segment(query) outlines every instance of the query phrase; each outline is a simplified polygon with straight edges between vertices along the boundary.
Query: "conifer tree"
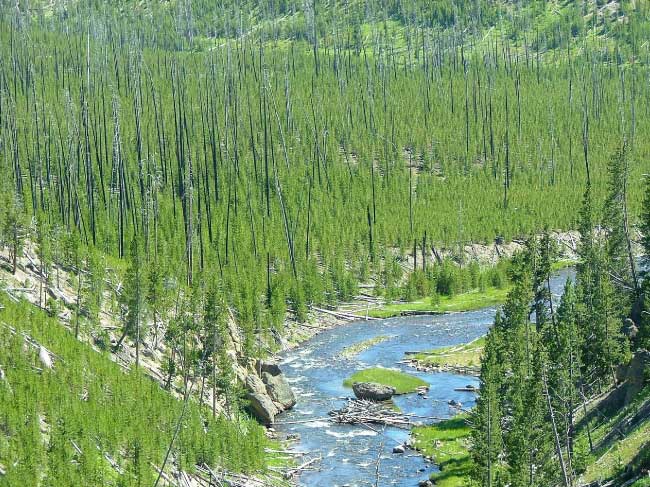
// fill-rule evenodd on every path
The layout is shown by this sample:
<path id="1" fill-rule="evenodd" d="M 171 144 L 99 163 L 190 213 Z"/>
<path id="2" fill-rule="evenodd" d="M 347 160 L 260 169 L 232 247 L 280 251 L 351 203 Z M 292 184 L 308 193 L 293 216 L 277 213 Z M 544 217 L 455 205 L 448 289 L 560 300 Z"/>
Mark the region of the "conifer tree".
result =
<path id="1" fill-rule="evenodd" d="M 647 271 L 650 269 L 650 174 L 644 180 L 645 192 L 642 210 L 640 227 L 642 235 L 643 258 L 643 264 L 646 270 L 643 273 L 643 296 L 644 300 L 638 339 L 637 341 L 640 347 L 650 347 L 650 272 Z"/>
<path id="2" fill-rule="evenodd" d="M 557 323 L 554 340 L 545 339 L 548 352 L 547 383 L 548 390 L 553 392 L 550 398 L 551 406 L 554 409 L 558 426 L 558 434 L 561 445 L 566 452 L 566 467 L 569 477 L 573 478 L 573 457 L 575 437 L 575 411 L 580 403 L 580 396 L 579 385 L 582 381 L 581 375 L 580 336 L 578 329 L 575 287 L 570 280 L 566 283 L 557 314 Z"/>
<path id="3" fill-rule="evenodd" d="M 151 310 L 153 341 L 154 349 L 158 346 L 159 333 L 160 326 L 167 316 L 168 298 L 169 293 L 164 281 L 164 277 L 166 269 L 161 265 L 161 260 L 157 256 L 150 266 L 146 282 L 146 296 L 145 298 L 147 309 Z"/>
<path id="4" fill-rule="evenodd" d="M 577 266 L 576 281 L 577 311 L 582 348 L 581 352 L 583 369 L 582 376 L 587 386 L 595 385 L 600 388 L 614 378 L 614 367 L 622 360 L 625 348 L 622 336 L 620 332 L 622 307 L 615 295 L 606 263 L 607 253 L 600 243 L 596 241 L 594 233 L 591 193 L 590 185 L 587 185 L 579 220 L 580 243 L 578 248 L 579 262 Z"/>
<path id="5" fill-rule="evenodd" d="M 39 304 L 42 308 L 45 303 L 45 295 L 43 287 L 43 283 L 50 286 L 51 282 L 50 269 L 52 265 L 53 255 L 53 245 L 51 241 L 53 237 L 53 233 L 50 226 L 44 221 L 44 218 L 39 218 L 36 223 L 36 230 L 35 234 L 36 238 L 36 251 L 40 262 L 39 271 L 42 279 L 39 286 Z"/>
<path id="6" fill-rule="evenodd" d="M 217 391 L 219 384 L 223 384 L 221 375 L 228 375 L 228 371 L 220 370 L 220 363 L 222 369 L 225 363 L 222 356 L 225 351 L 224 341 L 227 327 L 228 312 L 223 295 L 216 282 L 214 280 L 208 283 L 204 305 L 204 329 L 203 333 L 204 337 L 204 362 L 211 367 L 205 371 L 211 372 L 211 380 L 213 388 L 212 397 L 212 411 L 213 417 L 216 416 L 216 409 Z M 228 408 L 231 404 L 226 400 Z M 232 381 L 232 376 L 227 378 Z"/>
<path id="7" fill-rule="evenodd" d="M 18 260 L 22 252 L 28 229 L 27 219 L 23 209 L 23 205 L 18 196 L 7 198 L 2 223 L 2 240 L 9 249 L 9 256 L 12 268 L 12 273 L 15 274 L 17 270 Z"/>
<path id="8" fill-rule="evenodd" d="M 631 289 L 637 292 L 638 286 L 635 264 L 632 254 L 629 231 L 627 208 L 628 150 L 627 144 L 623 143 L 610 160 L 608 168 L 609 177 L 608 188 L 608 194 L 604 204 L 602 225 L 605 232 L 605 253 L 608 272 L 612 278 L 615 294 L 620 307 L 621 316 L 627 314 L 636 294 L 628 292 Z"/>
<path id="9" fill-rule="evenodd" d="M 139 367 L 139 361 L 140 345 L 145 337 L 145 314 L 146 306 L 145 271 L 142 263 L 138 241 L 134 237 L 131 242 L 129 257 L 129 264 L 124 281 L 124 285 L 120 297 L 120 303 L 122 307 L 123 333 L 115 346 L 116 351 L 120 348 L 124 339 L 128 336 L 134 340 L 136 351 L 136 368 Z"/>
<path id="10" fill-rule="evenodd" d="M 472 438 L 472 458 L 477 468 L 473 471 L 473 478 L 482 485 L 488 487 L 492 487 L 505 484 L 505 474 L 502 460 L 503 452 L 503 441 L 501 427 L 503 412 L 501 408 L 501 402 L 505 376 L 502 347 L 503 334 L 502 313 L 497 313 L 494 326 L 487 334 L 485 346 L 481 363 L 480 386 L 480 394 L 477 400 L 472 416 L 473 421 Z"/>

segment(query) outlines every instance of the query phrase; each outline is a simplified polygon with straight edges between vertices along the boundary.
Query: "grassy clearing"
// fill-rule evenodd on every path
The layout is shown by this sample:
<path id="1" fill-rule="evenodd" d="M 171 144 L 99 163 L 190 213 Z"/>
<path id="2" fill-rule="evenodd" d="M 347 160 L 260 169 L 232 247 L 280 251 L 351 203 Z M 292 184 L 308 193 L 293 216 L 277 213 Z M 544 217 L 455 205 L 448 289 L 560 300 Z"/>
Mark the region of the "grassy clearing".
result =
<path id="1" fill-rule="evenodd" d="M 565 259 L 563 260 L 559 260 L 555 262 L 552 263 L 551 266 L 552 271 L 558 271 L 567 268 L 575 266 L 577 263 L 577 261 L 569 259 Z"/>
<path id="2" fill-rule="evenodd" d="M 456 366 L 463 367 L 476 367 L 480 366 L 480 362 L 485 343 L 485 337 L 479 337 L 477 339 L 465 344 L 438 348 L 427 352 L 423 352 L 415 355 L 412 358 L 425 365 L 446 366 L 452 367 Z"/>
<path id="3" fill-rule="evenodd" d="M 410 302 L 390 303 L 374 309 L 370 309 L 367 313 L 368 316 L 378 318 L 387 318 L 414 313 L 438 313 L 471 311 L 504 303 L 511 286 L 489 287 L 485 289 L 476 289 L 451 296 L 440 296 L 435 301 L 428 297 Z M 552 271 L 558 271 L 573 266 L 577 263 L 572 260 L 566 259 L 552 263 Z M 366 311 L 357 313 L 366 317 Z"/>
<path id="4" fill-rule="evenodd" d="M 478 289 L 449 297 L 443 296 L 435 302 L 429 297 L 414 302 L 404 303 L 388 304 L 378 308 L 369 310 L 368 316 L 379 318 L 386 318 L 408 314 L 411 312 L 424 313 L 428 312 L 433 313 L 455 312 L 470 311 L 496 305 L 504 302 L 509 291 L 508 287 L 502 288 L 490 288 L 483 290 Z M 365 311 L 359 314 L 365 315 Z"/>
<path id="5" fill-rule="evenodd" d="M 382 335 L 357 343 L 349 346 L 343 349 L 339 356 L 346 358 L 350 358 L 364 351 L 373 346 L 389 339 L 390 337 Z"/>
<path id="6" fill-rule="evenodd" d="M 469 484 L 469 478 L 472 465 L 468 450 L 471 429 L 466 422 L 467 415 L 463 414 L 450 419 L 433 425 L 413 428 L 412 433 L 415 447 L 424 455 L 433 457 L 435 462 L 440 467 L 440 472 L 433 474 L 431 478 L 438 487 L 462 487 Z"/>
<path id="7" fill-rule="evenodd" d="M 582 477 L 583 482 L 589 483 L 600 480 L 605 480 L 614 478 L 623 473 L 627 465 L 631 464 L 640 452 L 645 451 L 650 447 L 650 420 L 646 420 L 622 440 L 618 441 L 601 456 L 591 463 Z"/>
<path id="8" fill-rule="evenodd" d="M 586 458 L 587 468 L 580 480 L 584 483 L 588 483 L 616 478 L 624 472 L 625 468 L 631 465 L 638 466 L 650 462 L 650 419 L 646 419 L 637 425 L 622 438 L 618 437 L 612 443 L 603 441 L 616 425 L 623 423 L 634 415 L 650 398 L 650 387 L 645 387 L 629 406 L 613 415 L 606 421 L 592 426 L 592 437 L 597 447 L 595 452 Z M 579 439 L 585 444 L 584 422 L 579 428 L 580 435 Z"/>
<path id="9" fill-rule="evenodd" d="M 349 387 L 358 382 L 372 382 L 394 387 L 397 394 L 404 394 L 414 392 L 417 387 L 429 385 L 425 381 L 417 377 L 401 372 L 389 369 L 381 368 L 369 368 L 355 373 L 343 382 L 344 386 Z"/>

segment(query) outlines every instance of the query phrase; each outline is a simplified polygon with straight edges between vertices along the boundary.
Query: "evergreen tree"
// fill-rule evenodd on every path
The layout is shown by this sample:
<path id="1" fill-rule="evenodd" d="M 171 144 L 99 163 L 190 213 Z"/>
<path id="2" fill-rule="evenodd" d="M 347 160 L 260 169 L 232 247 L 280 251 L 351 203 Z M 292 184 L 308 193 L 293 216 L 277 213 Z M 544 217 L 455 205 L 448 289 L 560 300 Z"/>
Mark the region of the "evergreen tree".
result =
<path id="1" fill-rule="evenodd" d="M 159 331 L 161 326 L 165 320 L 167 314 L 168 298 L 168 290 L 165 284 L 164 279 L 166 269 L 162 265 L 157 257 L 151 264 L 147 274 L 146 287 L 146 296 L 145 298 L 147 309 L 151 310 L 152 323 L 153 343 L 154 348 L 158 347 Z"/>
<path id="2" fill-rule="evenodd" d="M 607 251 L 595 240 L 590 185 L 586 190 L 578 226 L 581 238 L 578 250 L 579 259 L 576 276 L 577 316 L 581 333 L 580 342 L 582 346 L 581 354 L 583 367 L 582 374 L 586 385 L 597 385 L 599 388 L 614 378 L 614 367 L 624 358 L 625 346 L 620 330 L 622 306 L 615 294 L 606 262 Z"/>
<path id="3" fill-rule="evenodd" d="M 134 237 L 131 242 L 129 257 L 129 264 L 124 281 L 124 285 L 119 299 L 122 309 L 123 330 L 122 334 L 115 347 L 116 350 L 120 348 L 124 339 L 128 336 L 134 341 L 136 350 L 136 368 L 139 367 L 139 361 L 140 345 L 146 336 L 145 319 L 146 303 L 145 272 L 141 258 L 139 245 L 137 240 Z"/>
<path id="4" fill-rule="evenodd" d="M 53 237 L 53 233 L 50 226 L 44 220 L 44 218 L 38 218 L 36 225 L 36 251 L 40 262 L 39 271 L 42 278 L 39 287 L 39 304 L 42 308 L 45 304 L 46 295 L 43 288 L 43 282 L 47 286 L 51 284 L 51 277 L 50 272 L 53 259 L 53 245 L 51 241 Z"/>
<path id="5" fill-rule="evenodd" d="M 17 270 L 18 260 L 22 252 L 25 241 L 28 235 L 28 229 L 27 220 L 21 200 L 17 197 L 13 197 L 5 198 L 6 202 L 2 223 L 2 241 L 9 249 L 9 257 L 11 262 L 12 272 L 14 275 Z"/>
<path id="6" fill-rule="evenodd" d="M 637 290 L 638 285 L 634 260 L 632 255 L 628 224 L 627 206 L 628 148 L 625 142 L 616 152 L 610 160 L 608 168 L 609 179 L 608 184 L 608 193 L 604 204 L 602 226 L 605 232 L 604 244 L 607 270 L 611 277 L 620 311 L 622 317 L 628 313 L 634 298 L 634 293 L 629 293 L 630 289 Z"/>
<path id="7" fill-rule="evenodd" d="M 566 466 L 569 478 L 573 478 L 573 457 L 575 438 L 575 411 L 580 403 L 581 364 L 580 349 L 581 351 L 580 334 L 578 328 L 578 321 L 576 295 L 573 283 L 569 280 L 566 284 L 558 310 L 555 340 L 545 340 L 548 352 L 547 385 L 548 390 L 553 392 L 550 399 L 552 408 L 555 412 L 558 427 L 557 429 L 560 443 L 566 452 Z"/>
<path id="8" fill-rule="evenodd" d="M 494 326 L 487 334 L 481 363 L 480 386 L 480 394 L 476 402 L 476 406 L 472 414 L 472 458 L 477 468 L 473 471 L 473 477 L 480 485 L 491 487 L 505 485 L 507 480 L 503 462 L 503 442 L 501 425 L 504 412 L 501 407 L 505 376 L 505 369 L 503 359 L 503 318 L 501 313 L 497 313 Z"/>
<path id="9" fill-rule="evenodd" d="M 228 380 L 232 380 L 228 370 L 222 370 L 225 363 L 222 356 L 225 352 L 225 346 L 224 342 L 227 329 L 228 310 L 223 295 L 216 282 L 214 280 L 209 282 L 206 293 L 204 305 L 204 325 L 203 336 L 204 350 L 203 355 L 206 366 L 206 373 L 211 373 L 211 380 L 213 388 L 212 397 L 212 411 L 213 417 L 216 416 L 216 409 L 217 391 L 220 385 L 223 386 L 223 376 L 228 375 Z M 226 396 L 226 402 L 228 409 L 231 405 Z"/>
<path id="10" fill-rule="evenodd" d="M 646 348 L 650 347 L 650 250 L 650 176 L 646 176 L 645 181 L 645 193 L 643 203 L 640 228 L 642 233 L 643 263 L 645 269 L 643 273 L 643 283 L 642 287 L 644 300 L 640 323 L 639 335 L 637 341 L 640 347 Z"/>
<path id="11" fill-rule="evenodd" d="M 555 316 L 548 286 L 553 250 L 546 234 L 540 242 L 528 241 L 525 250 L 514 258 L 511 273 L 513 286 L 501 311 L 497 313 L 494 326 L 487 336 L 481 370 L 481 391 L 474 417 L 473 445 L 472 456 L 477 467 L 475 477 L 482 485 L 543 486 L 563 484 L 567 486 L 573 484 L 566 425 L 574 420 L 569 419 L 568 405 L 555 395 L 554 386 L 572 389 L 571 406 L 575 401 L 575 391 L 570 378 L 565 378 L 558 369 L 566 364 L 554 362 L 563 360 L 571 365 L 567 368 L 572 378 L 578 366 L 574 342 L 576 333 L 574 316 L 566 308 L 573 310 L 573 295 L 570 285 L 568 301 L 562 308 L 562 325 L 558 324 L 559 317 Z M 530 320 L 531 308 L 539 318 L 536 326 L 531 326 Z M 549 342 L 554 347 L 549 351 Z"/>

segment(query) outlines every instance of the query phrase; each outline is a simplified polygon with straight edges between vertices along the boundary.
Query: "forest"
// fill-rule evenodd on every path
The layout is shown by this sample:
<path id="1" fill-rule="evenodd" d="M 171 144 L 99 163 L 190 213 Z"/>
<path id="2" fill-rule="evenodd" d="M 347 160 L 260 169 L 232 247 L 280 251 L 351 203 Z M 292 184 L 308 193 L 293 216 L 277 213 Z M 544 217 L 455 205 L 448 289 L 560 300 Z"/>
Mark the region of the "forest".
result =
<path id="1" fill-rule="evenodd" d="M 469 413 L 473 475 L 457 485 L 574 486 L 593 460 L 598 442 L 591 404 L 622 383 L 625 365 L 650 345 L 650 283 L 645 274 L 650 256 L 650 33 L 649 1 L 338 0 L 210 1 L 203 0 L 81 1 L 0 0 L 0 288 L 7 290 L 0 300 L 0 483 L 8 485 L 144 485 L 184 471 L 199 475 L 206 464 L 232 473 L 272 475 L 283 461 L 268 452 L 283 450 L 248 414 L 245 385 L 228 350 L 234 322 L 242 337 L 236 365 L 248 369 L 284 350 L 296 327 L 309 327 L 322 308 L 336 314 L 341 304 L 360 299 L 407 303 L 425 299 L 433 306 L 467 292 L 489 293 L 503 303 L 486 338 L 476 407 Z M 576 272 L 557 303 L 548 283 L 559 255 L 549 231 L 578 231 Z M 466 254 L 467 245 L 498 246 L 510 241 L 526 242 L 521 253 L 487 265 Z M 623 473 L 631 478 L 649 467 L 649 456 L 639 454 Z M 14 297 L 36 281 L 40 287 L 32 302 Z M 38 361 L 42 349 L 51 349 L 55 373 Z M 110 360 L 127 353 L 126 372 Z"/>

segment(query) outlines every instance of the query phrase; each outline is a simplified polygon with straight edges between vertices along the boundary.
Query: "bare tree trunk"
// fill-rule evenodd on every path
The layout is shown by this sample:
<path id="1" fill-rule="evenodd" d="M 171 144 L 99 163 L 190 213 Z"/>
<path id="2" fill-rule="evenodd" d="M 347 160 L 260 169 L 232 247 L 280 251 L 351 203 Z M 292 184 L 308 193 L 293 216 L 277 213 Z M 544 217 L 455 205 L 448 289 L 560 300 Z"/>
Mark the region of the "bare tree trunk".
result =
<path id="1" fill-rule="evenodd" d="M 542 375 L 544 388 L 544 395 L 546 396 L 547 404 L 551 421 L 555 442 L 556 451 L 562 472 L 563 476 L 564 484 L 567 487 L 571 487 L 572 483 L 566 467 L 562 453 L 561 445 L 557 429 L 554 410 L 553 410 L 547 383 L 547 381 L 545 370 Z"/>

